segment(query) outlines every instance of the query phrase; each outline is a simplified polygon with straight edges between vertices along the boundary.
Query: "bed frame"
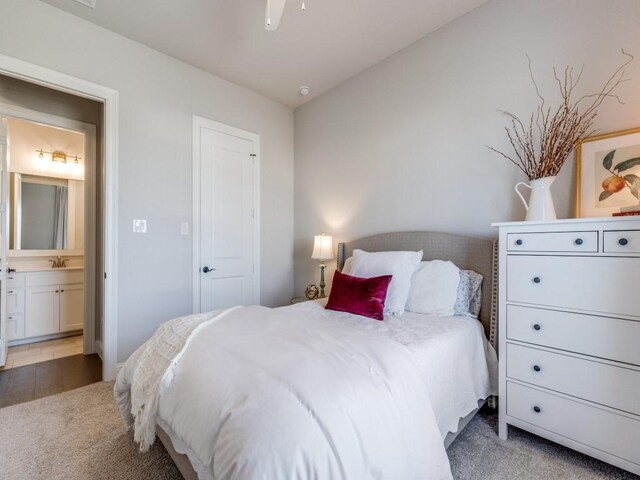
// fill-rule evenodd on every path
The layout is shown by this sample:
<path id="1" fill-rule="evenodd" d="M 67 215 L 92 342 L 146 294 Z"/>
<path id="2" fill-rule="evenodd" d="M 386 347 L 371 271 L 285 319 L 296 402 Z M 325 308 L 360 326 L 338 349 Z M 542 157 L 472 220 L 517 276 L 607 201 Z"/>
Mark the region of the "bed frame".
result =
<path id="1" fill-rule="evenodd" d="M 423 260 L 450 260 L 461 269 L 473 270 L 483 275 L 482 294 L 482 306 L 479 319 L 483 325 L 487 337 L 494 348 L 498 350 L 497 339 L 497 241 L 492 239 L 473 237 L 446 233 L 413 231 L 381 234 L 338 244 L 337 269 L 342 270 L 345 260 L 352 255 L 354 249 L 361 249 L 369 252 L 410 250 L 414 251 L 423 250 Z M 186 480 L 197 480 L 197 475 L 186 455 L 177 453 L 167 433 L 157 424 L 156 433 Z M 495 407 L 494 398 L 479 401 L 478 408 L 465 417 L 460 419 L 456 433 L 449 433 L 444 440 L 447 449 L 484 404 L 488 402 L 491 407 Z"/>

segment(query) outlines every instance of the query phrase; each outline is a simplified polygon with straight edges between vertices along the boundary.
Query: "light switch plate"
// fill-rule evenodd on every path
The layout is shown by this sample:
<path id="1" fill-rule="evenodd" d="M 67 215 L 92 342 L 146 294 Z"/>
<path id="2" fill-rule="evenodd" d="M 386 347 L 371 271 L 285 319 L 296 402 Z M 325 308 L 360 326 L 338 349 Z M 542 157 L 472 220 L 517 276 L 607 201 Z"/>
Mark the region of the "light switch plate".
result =
<path id="1" fill-rule="evenodd" d="M 133 232 L 136 233 L 146 233 L 147 231 L 147 223 L 146 219 L 133 219 Z"/>
<path id="2" fill-rule="evenodd" d="M 188 235 L 189 233 L 189 223 L 187 222 L 182 222 L 181 225 L 181 235 Z"/>

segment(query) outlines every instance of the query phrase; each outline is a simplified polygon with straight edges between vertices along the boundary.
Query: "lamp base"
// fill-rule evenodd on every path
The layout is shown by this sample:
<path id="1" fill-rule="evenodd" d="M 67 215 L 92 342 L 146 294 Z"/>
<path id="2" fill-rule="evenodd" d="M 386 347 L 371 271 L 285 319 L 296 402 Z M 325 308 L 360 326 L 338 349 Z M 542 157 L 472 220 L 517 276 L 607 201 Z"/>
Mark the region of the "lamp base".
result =
<path id="1" fill-rule="evenodd" d="M 326 297 L 325 292 L 325 287 L 326 285 L 324 275 L 324 271 L 326 267 L 326 266 L 323 261 L 322 263 L 321 261 L 320 268 L 321 273 L 320 280 L 320 285 L 319 283 L 320 289 L 320 298 L 324 298 Z"/>

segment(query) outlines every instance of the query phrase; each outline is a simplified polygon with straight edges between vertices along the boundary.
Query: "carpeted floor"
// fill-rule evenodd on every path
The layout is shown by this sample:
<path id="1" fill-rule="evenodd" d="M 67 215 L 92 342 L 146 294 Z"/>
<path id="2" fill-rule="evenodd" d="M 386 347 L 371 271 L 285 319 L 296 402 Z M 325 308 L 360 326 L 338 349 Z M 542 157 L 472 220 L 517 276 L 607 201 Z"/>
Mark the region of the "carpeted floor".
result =
<path id="1" fill-rule="evenodd" d="M 76 480 L 181 479 L 180 474 L 159 441 L 155 443 L 148 454 L 139 454 L 129 432 L 125 432 L 112 396 L 112 384 L 99 383 L 22 404 L 0 409 L 0 480 L 32 480 L 45 479 Z M 560 480 L 569 479 L 583 480 L 600 479 L 630 480 L 638 477 L 514 428 L 510 429 L 509 442 L 500 442 L 495 433 L 496 414 L 482 412 L 469 425 L 449 450 L 454 479 L 484 480 L 497 479 L 537 480 L 546 479 Z"/>

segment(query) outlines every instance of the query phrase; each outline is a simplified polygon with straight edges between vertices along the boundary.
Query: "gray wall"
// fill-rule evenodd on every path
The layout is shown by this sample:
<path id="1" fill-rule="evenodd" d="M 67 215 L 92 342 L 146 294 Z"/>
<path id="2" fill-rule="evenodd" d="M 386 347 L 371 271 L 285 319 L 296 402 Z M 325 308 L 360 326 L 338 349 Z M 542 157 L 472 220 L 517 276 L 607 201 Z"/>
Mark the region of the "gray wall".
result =
<path id="1" fill-rule="evenodd" d="M 191 221 L 192 208 L 191 167 L 192 115 L 198 115 L 261 134 L 262 303 L 271 306 L 287 303 L 293 292 L 293 113 L 290 109 L 251 91 L 237 86 L 35 0 L 5 0 L 0 3 L 0 15 L 3 27 L 0 31 L 0 53 L 15 57 L 112 88 L 119 91 L 118 262 L 118 361 L 122 361 L 164 321 L 191 311 L 192 293 L 192 237 L 180 235 L 180 222 Z M 132 233 L 132 218 L 147 218 L 149 233 L 142 235 Z M 51 34 L 51 26 L 55 24 L 55 34 Z"/>
<path id="2" fill-rule="evenodd" d="M 314 234 L 324 231 L 340 241 L 375 233 L 415 229 L 497 236 L 490 222 L 524 219 L 525 211 L 512 189 L 516 182 L 526 180 L 517 168 L 487 149 L 486 145 L 509 149 L 503 128 L 508 121 L 495 110 L 505 109 L 527 118 L 537 104 L 527 67 L 526 53 L 531 56 L 537 80 L 549 103 L 557 100 L 551 67 L 585 66 L 581 92 L 590 93 L 598 89 L 623 60 L 619 50 L 623 47 L 637 57 L 626 75 L 632 79 L 618 90 L 626 105 L 610 101 L 601 108 L 596 125 L 604 132 L 640 126 L 640 3 L 636 0 L 493 0 L 430 35 L 295 111 L 295 289 L 300 294 L 308 282 L 318 283 L 317 262 L 310 259 Z M 553 191 L 559 218 L 573 215 L 575 189 L 573 156 L 562 169 Z"/>

